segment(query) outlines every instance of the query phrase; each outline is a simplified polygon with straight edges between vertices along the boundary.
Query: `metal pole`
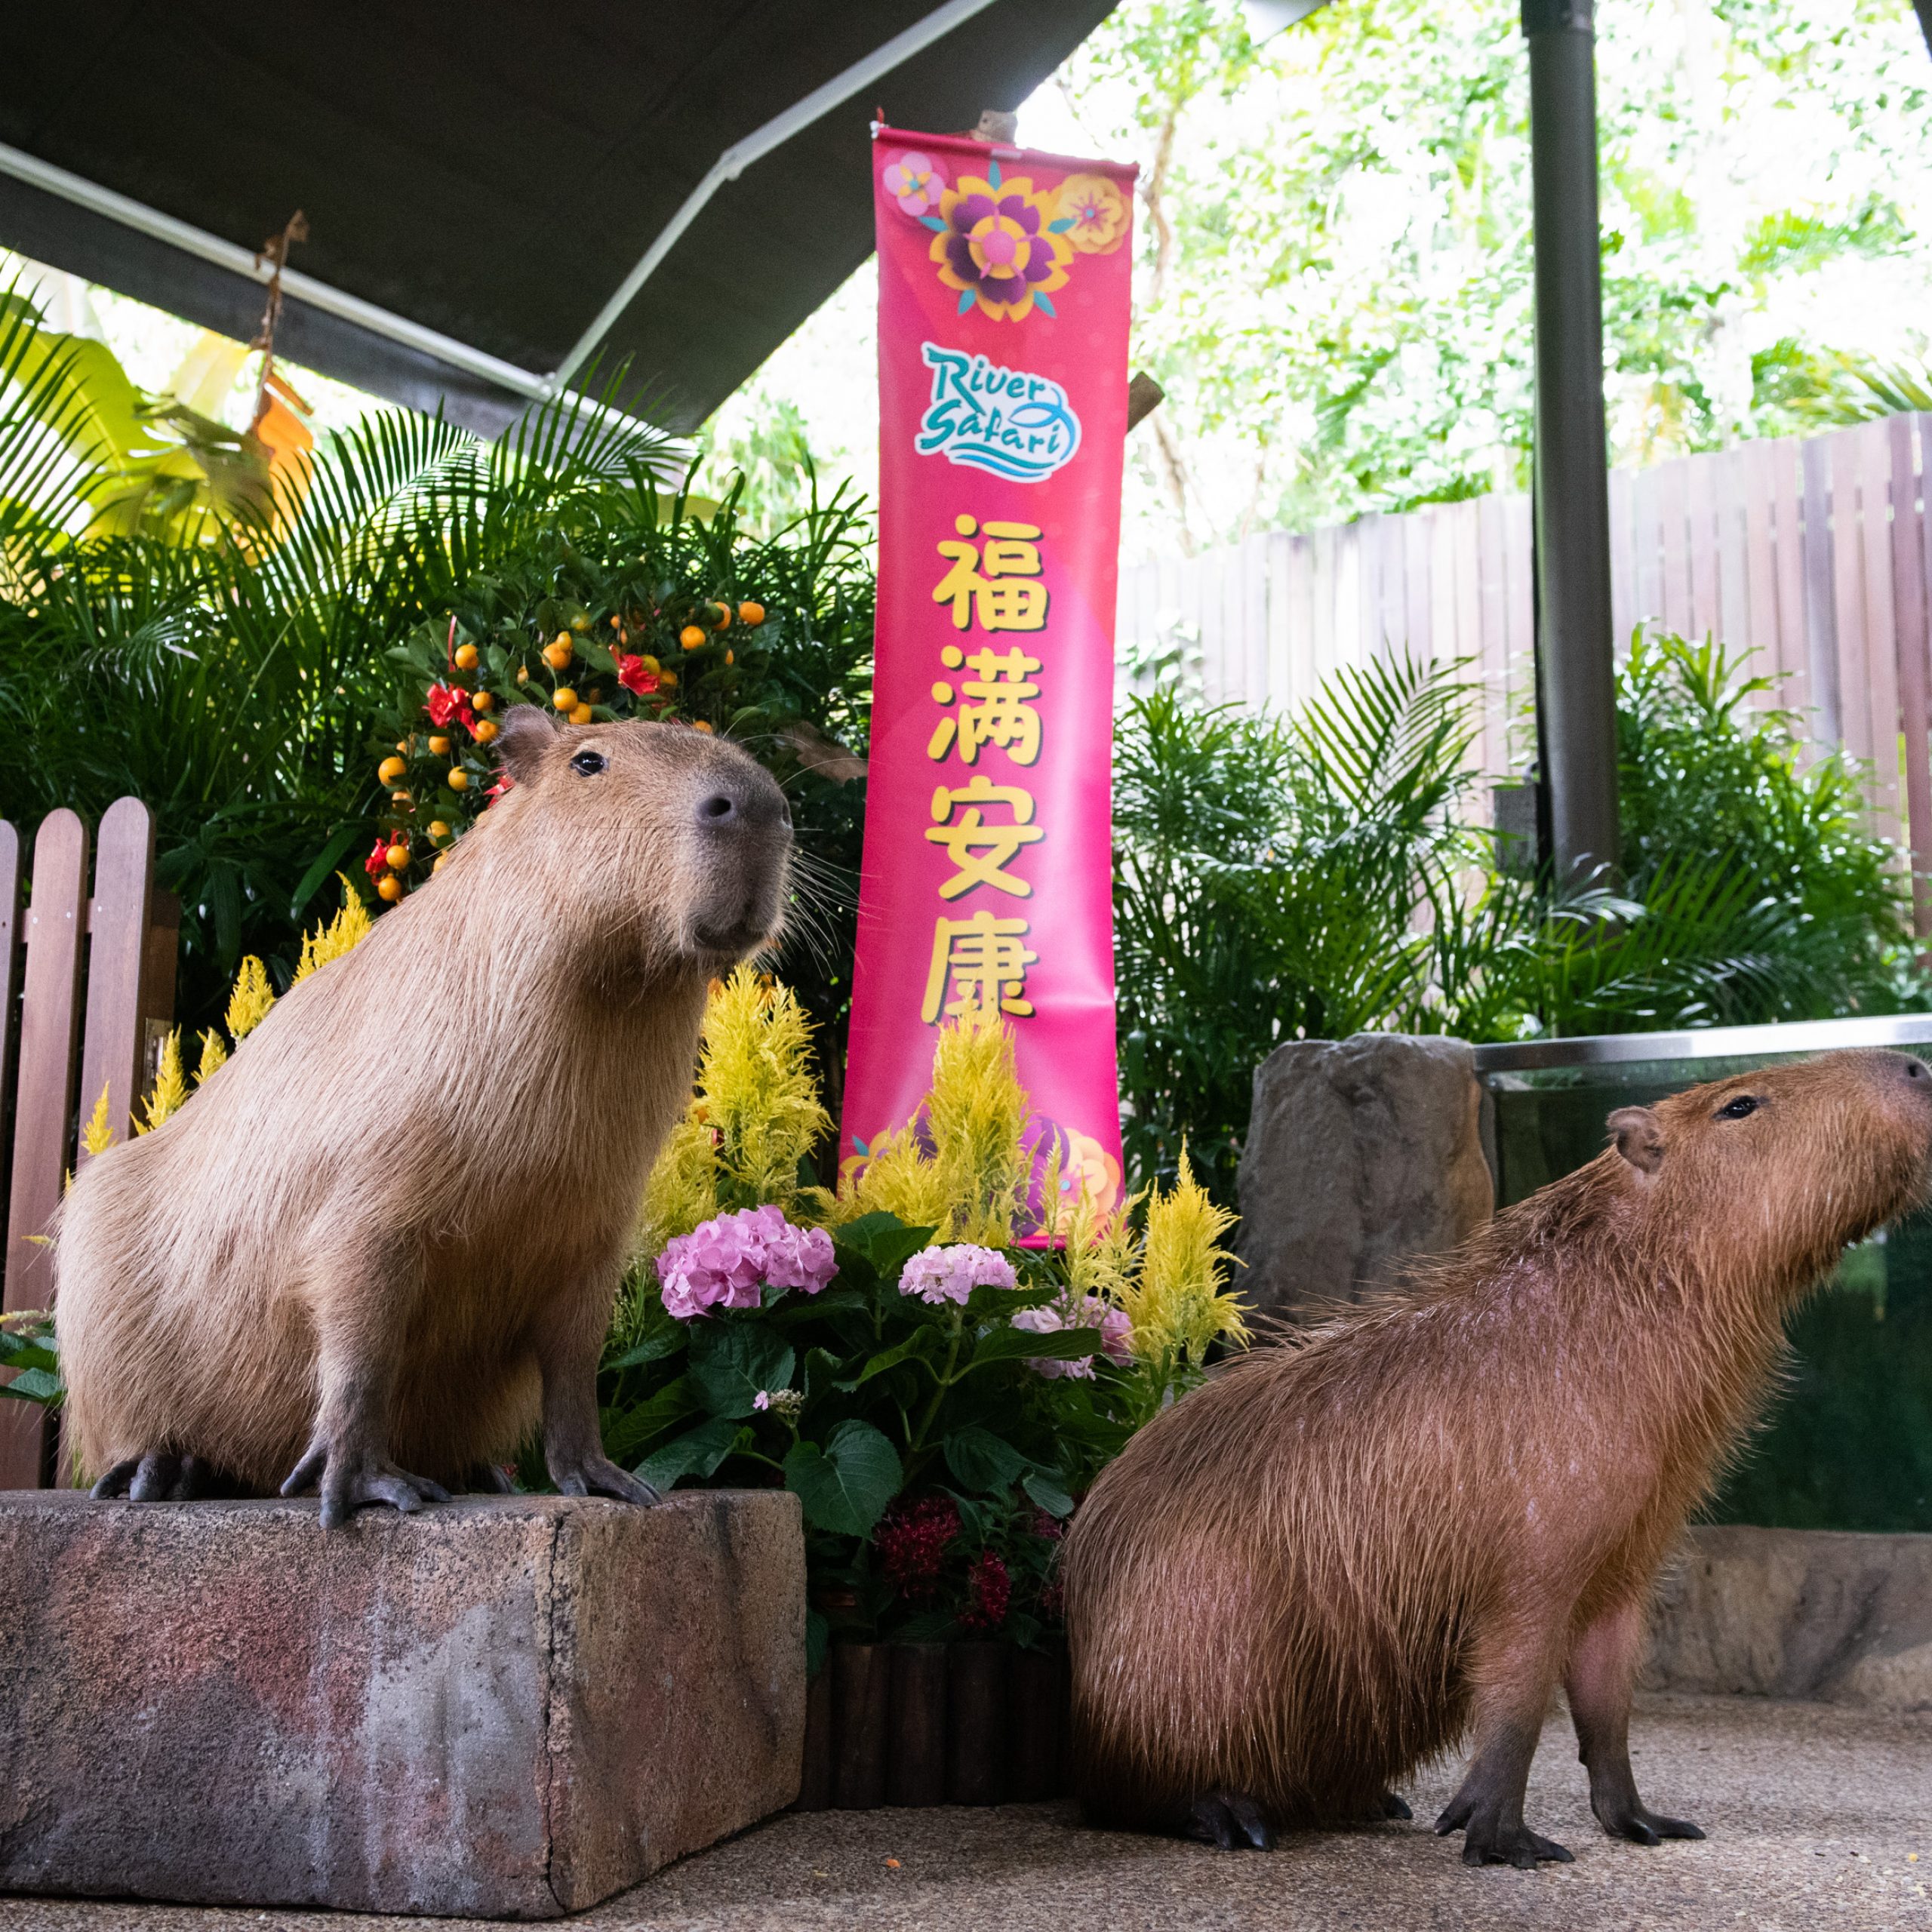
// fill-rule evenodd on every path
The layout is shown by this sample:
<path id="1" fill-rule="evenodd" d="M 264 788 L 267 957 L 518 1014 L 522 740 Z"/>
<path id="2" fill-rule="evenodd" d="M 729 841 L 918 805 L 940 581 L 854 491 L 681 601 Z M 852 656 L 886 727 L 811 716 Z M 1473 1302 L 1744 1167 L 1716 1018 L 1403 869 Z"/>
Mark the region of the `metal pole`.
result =
<path id="1" fill-rule="evenodd" d="M 1536 306 L 1534 515 L 1538 690 L 1553 856 L 1559 880 L 1617 862 L 1618 826 L 1605 422 L 1604 407 L 1592 0 L 1522 0 L 1522 24 L 1529 51 Z"/>

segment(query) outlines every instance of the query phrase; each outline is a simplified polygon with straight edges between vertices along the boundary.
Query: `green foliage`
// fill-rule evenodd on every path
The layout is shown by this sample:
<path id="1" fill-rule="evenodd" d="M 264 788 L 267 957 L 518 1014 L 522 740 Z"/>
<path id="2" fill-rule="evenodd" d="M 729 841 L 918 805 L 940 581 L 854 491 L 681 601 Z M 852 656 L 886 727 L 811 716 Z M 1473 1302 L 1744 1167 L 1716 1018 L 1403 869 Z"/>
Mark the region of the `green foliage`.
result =
<path id="1" fill-rule="evenodd" d="M 0 1398 L 29 1401 L 43 1407 L 58 1407 L 65 1395 L 52 1317 L 40 1311 L 19 1311 L 0 1318 L 0 1372 L 8 1378 L 0 1384 Z"/>
<path id="2" fill-rule="evenodd" d="M 1167 691 L 1134 700 L 1121 722 L 1117 753 L 1115 900 L 1122 1086 L 1129 1168 L 1144 1177 L 1174 1172 L 1184 1137 L 1215 1198 L 1231 1202 L 1254 1067 L 1282 1041 L 1387 1028 L 1484 1040 L 1892 1011 L 1928 991 L 1912 959 L 1903 877 L 1894 849 L 1866 832 L 1856 771 L 1836 755 L 1801 762 L 1789 716 L 1748 703 L 1764 688 L 1714 646 L 1640 638 L 1618 672 L 1624 880 L 1561 891 L 1497 872 L 1466 764 L 1472 692 L 1456 667 L 1394 661 L 1339 673 L 1299 717 L 1285 721 L 1227 706 L 1201 712 Z"/>
<path id="3" fill-rule="evenodd" d="M 1328 6 L 1257 46 L 1235 0 L 1128 0 L 1066 63 L 1060 87 L 1088 146 L 1140 163 L 1134 357 L 1164 384 L 1168 401 L 1129 448 L 1129 528 L 1154 553 L 1230 540 L 1256 527 L 1303 527 L 1526 481 L 1531 434 L 1531 251 L 1527 66 L 1515 0 L 1359 0 Z M 1614 460 L 1644 462 L 1751 435 L 1792 433 L 1836 405 L 1829 358 L 1839 349 L 1881 347 L 1915 308 L 1924 275 L 1925 108 L 1932 72 L 1912 11 L 1900 0 L 1798 5 L 1629 0 L 1596 16 L 1607 392 Z M 1849 277 L 1866 300 L 1838 299 Z"/>
<path id="4" fill-rule="evenodd" d="M 934 1235 L 880 1211 L 836 1229 L 837 1274 L 818 1294 L 765 1287 L 757 1309 L 712 1308 L 688 1321 L 672 1319 L 654 1292 L 636 1287 L 621 1348 L 607 1361 L 601 1383 L 606 1448 L 662 1488 L 682 1481 L 790 1488 L 803 1506 L 815 1599 L 837 1598 L 835 1620 L 844 1630 L 872 1635 L 900 1629 L 922 1606 L 901 1596 L 881 1569 L 875 1539 L 888 1510 L 907 1497 L 945 1494 L 958 1509 L 1029 1508 L 1061 1517 L 1128 1434 L 1142 1371 L 1111 1358 L 1098 1324 L 1103 1304 L 1084 1303 L 1065 1325 L 1038 1333 L 1013 1325 L 1023 1311 L 1069 1307 L 1065 1271 L 1055 1254 L 1008 1251 L 1017 1286 L 980 1285 L 965 1302 L 931 1303 L 900 1287 L 904 1266 Z M 1092 1362 L 1091 1379 L 1041 1374 L 1039 1364 Z"/>
<path id="5" fill-rule="evenodd" d="M 272 530 L 247 512 L 186 545 L 140 519 L 95 519 L 97 469 L 72 454 L 97 416 L 80 389 L 75 346 L 49 339 L 19 303 L 0 307 L 0 716 L 20 753 L 0 766 L 0 814 L 28 829 L 60 805 L 95 820 L 116 797 L 133 792 L 157 814 L 158 878 L 183 900 L 180 1015 L 193 1028 L 216 1018 L 241 958 L 261 955 L 283 985 L 294 972 L 307 905 L 347 854 L 366 850 L 392 811 L 370 752 L 386 711 L 396 717 L 399 647 L 441 664 L 450 617 L 498 649 L 534 650 L 558 607 L 688 583 L 710 595 L 755 577 L 772 617 L 768 643 L 737 654 L 709 652 L 688 711 L 743 737 L 787 782 L 820 906 L 800 907 L 786 970 L 820 1018 L 840 1024 L 847 998 L 862 789 L 801 771 L 787 728 L 798 720 L 863 753 L 873 588 L 854 503 L 814 501 L 782 538 L 749 538 L 729 500 L 707 521 L 663 483 L 668 451 L 657 432 L 568 395 L 537 411 L 489 446 L 446 423 L 397 411 L 335 436 L 318 450 Z"/>

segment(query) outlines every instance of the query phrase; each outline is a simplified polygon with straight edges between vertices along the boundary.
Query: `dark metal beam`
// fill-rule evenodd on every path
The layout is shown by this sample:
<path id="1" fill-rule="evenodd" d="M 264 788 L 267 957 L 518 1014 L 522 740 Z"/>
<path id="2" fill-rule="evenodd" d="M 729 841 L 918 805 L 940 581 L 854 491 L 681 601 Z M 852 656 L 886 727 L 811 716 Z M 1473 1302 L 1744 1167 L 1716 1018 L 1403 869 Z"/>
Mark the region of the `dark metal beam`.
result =
<path id="1" fill-rule="evenodd" d="M 1592 0 L 1522 0 L 1522 24 L 1529 51 L 1535 275 L 1535 432 L 1534 510 L 1538 691 L 1552 854 L 1560 879 L 1617 861 L 1618 822 L 1605 422 L 1604 419 Z"/>

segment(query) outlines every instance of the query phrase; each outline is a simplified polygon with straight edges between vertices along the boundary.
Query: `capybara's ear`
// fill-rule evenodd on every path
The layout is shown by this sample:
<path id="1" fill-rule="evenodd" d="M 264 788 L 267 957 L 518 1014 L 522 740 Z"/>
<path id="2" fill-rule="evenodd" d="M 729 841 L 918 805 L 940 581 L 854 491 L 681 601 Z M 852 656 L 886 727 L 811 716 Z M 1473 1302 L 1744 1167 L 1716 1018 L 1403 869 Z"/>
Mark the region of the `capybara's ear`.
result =
<path id="1" fill-rule="evenodd" d="M 1645 1174 L 1656 1174 L 1663 1161 L 1664 1148 L 1660 1125 L 1656 1114 L 1649 1109 L 1634 1106 L 1618 1109 L 1610 1115 L 1606 1123 L 1614 1137 L 1616 1150 L 1626 1161 Z"/>
<path id="2" fill-rule="evenodd" d="M 501 764 L 515 781 L 527 782 L 537 771 L 547 749 L 554 743 L 558 734 L 548 709 L 537 704 L 516 703 L 506 709 L 497 740 Z"/>

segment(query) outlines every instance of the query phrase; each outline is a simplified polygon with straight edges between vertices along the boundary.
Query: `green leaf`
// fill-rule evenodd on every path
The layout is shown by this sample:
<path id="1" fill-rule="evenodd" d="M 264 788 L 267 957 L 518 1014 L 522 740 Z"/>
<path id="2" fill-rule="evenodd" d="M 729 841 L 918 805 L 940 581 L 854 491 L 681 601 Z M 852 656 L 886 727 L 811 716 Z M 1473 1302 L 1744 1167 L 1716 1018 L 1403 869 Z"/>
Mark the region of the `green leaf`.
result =
<path id="1" fill-rule="evenodd" d="M 1026 1494 L 1041 1508 L 1057 1518 L 1063 1519 L 1072 1514 L 1075 1506 L 1073 1499 L 1051 1476 L 1036 1469 L 1029 1470 L 1020 1480 Z"/>
<path id="2" fill-rule="evenodd" d="M 838 1380 L 856 1365 L 858 1357 L 844 1362 L 825 1348 L 815 1346 L 808 1351 L 804 1361 L 804 1393 L 808 1403 L 832 1387 L 844 1386 Z"/>
<path id="3" fill-rule="evenodd" d="M 606 1411 L 602 1419 L 605 1452 L 620 1463 L 627 1461 L 631 1454 L 657 1434 L 679 1422 L 703 1406 L 690 1375 L 681 1375 L 656 1392 L 647 1401 L 627 1410 Z"/>
<path id="4" fill-rule="evenodd" d="M 808 1681 L 815 1678 L 823 1664 L 829 1645 L 829 1627 L 826 1617 L 817 1610 L 807 1608 L 805 1631 L 806 1652 L 806 1675 Z"/>
<path id="5" fill-rule="evenodd" d="M 614 1371 L 641 1365 L 664 1358 L 685 1345 L 689 1336 L 682 1328 L 666 1327 L 654 1331 L 620 1355 L 603 1364 L 605 1368 Z"/>
<path id="6" fill-rule="evenodd" d="M 879 1211 L 863 1216 L 836 1231 L 835 1242 L 860 1254 L 881 1275 L 889 1275 L 901 1266 L 911 1255 L 929 1244 L 936 1229 L 909 1226 L 888 1212 Z"/>
<path id="7" fill-rule="evenodd" d="M 754 1413 L 755 1399 L 759 1392 L 789 1388 L 796 1361 L 792 1347 L 763 1326 L 725 1321 L 712 1318 L 694 1331 L 691 1344 L 691 1376 L 709 1409 L 718 1417 L 743 1417 Z"/>
<path id="8" fill-rule="evenodd" d="M 1027 1458 L 1001 1438 L 982 1426 L 970 1425 L 947 1435 L 942 1444 L 944 1460 L 955 1479 L 968 1491 L 1002 1496 L 1032 1466 Z"/>
<path id="9" fill-rule="evenodd" d="M 0 1389 L 0 1395 L 48 1405 L 57 1404 L 64 1397 L 64 1385 L 57 1374 L 41 1368 L 28 1368 L 21 1371 Z"/>
<path id="10" fill-rule="evenodd" d="M 633 1473 L 662 1492 L 669 1490 L 686 1475 L 709 1476 L 728 1458 L 741 1435 L 749 1435 L 735 1420 L 715 1416 L 664 1446 L 638 1465 Z"/>
<path id="11" fill-rule="evenodd" d="M 312 897 L 351 846 L 361 837 L 365 829 L 361 823 L 355 823 L 340 827 L 298 883 L 291 899 L 291 919 L 299 921 Z"/>
<path id="12" fill-rule="evenodd" d="M 830 1534 L 862 1537 L 868 1536 L 903 1481 L 898 1455 L 882 1432 L 869 1423 L 853 1418 L 838 1425 L 823 1450 L 814 1442 L 796 1442 L 783 1464 L 787 1487 L 800 1497 L 808 1524 Z"/>
<path id="13" fill-rule="evenodd" d="M 1102 1330 L 1081 1326 L 1038 1334 L 1011 1327 L 996 1328 L 979 1338 L 968 1370 L 999 1361 L 1020 1359 L 1076 1359 L 1103 1353 Z"/>
<path id="14" fill-rule="evenodd" d="M 838 1381 L 834 1386 L 848 1393 L 906 1361 L 920 1357 L 930 1349 L 938 1333 L 931 1325 L 922 1324 L 902 1342 L 872 1356 L 852 1379 Z"/>

